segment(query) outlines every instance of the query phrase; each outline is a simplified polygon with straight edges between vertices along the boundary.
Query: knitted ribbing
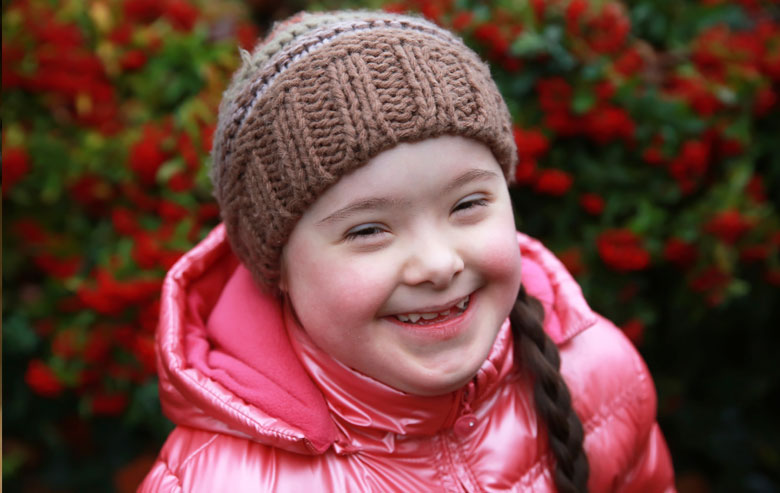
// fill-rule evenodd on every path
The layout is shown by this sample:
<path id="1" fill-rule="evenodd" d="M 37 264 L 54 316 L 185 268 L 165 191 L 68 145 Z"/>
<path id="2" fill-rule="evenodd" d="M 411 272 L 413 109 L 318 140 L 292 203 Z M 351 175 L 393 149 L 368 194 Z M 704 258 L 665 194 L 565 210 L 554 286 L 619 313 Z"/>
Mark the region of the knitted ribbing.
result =
<path id="1" fill-rule="evenodd" d="M 214 141 L 212 181 L 232 248 L 259 282 L 273 287 L 278 279 L 280 253 L 301 214 L 328 188 L 342 176 L 363 165 L 375 155 L 401 142 L 412 142 L 443 135 L 462 135 L 488 144 L 507 177 L 511 177 L 516 158 L 510 116 L 485 64 L 454 35 L 422 19 L 391 14 L 358 11 L 321 14 L 302 13 L 275 27 L 270 36 L 251 53 L 242 52 L 243 63 L 223 97 Z"/>

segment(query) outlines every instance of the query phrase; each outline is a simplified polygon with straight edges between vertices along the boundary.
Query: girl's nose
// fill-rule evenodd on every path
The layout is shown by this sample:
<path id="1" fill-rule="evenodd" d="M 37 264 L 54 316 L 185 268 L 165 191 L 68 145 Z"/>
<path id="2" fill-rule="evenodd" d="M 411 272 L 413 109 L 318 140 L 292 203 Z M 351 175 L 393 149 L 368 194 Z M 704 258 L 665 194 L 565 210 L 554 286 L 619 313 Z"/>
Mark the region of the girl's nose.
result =
<path id="1" fill-rule="evenodd" d="M 444 238 L 439 238 L 432 235 L 420 238 L 411 245 L 410 252 L 405 265 L 403 275 L 405 284 L 418 285 L 425 283 L 430 283 L 437 288 L 444 288 L 452 281 L 454 277 L 464 269 L 464 261 L 455 244 Z"/>

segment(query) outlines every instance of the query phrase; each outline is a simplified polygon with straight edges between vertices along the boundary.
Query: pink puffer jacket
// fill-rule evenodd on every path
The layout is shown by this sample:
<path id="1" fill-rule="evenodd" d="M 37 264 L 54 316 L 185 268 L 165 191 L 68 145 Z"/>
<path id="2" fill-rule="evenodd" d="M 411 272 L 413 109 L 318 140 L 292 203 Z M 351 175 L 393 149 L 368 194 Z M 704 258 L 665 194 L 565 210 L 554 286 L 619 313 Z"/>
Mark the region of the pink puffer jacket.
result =
<path id="1" fill-rule="evenodd" d="M 344 367 L 319 351 L 275 300 L 255 288 L 248 273 L 231 252 L 221 225 L 174 266 L 165 280 L 157 342 L 161 400 L 165 414 L 177 424 L 139 491 L 233 492 L 357 492 L 554 491 L 549 447 L 534 410 L 528 377 L 514 370 L 511 330 L 505 323 L 489 356 L 470 385 L 444 396 L 422 397 L 404 394 Z M 590 492 L 674 492 L 671 459 L 655 418 L 656 398 L 650 375 L 631 343 L 608 321 L 589 310 L 579 288 L 559 261 L 537 241 L 518 233 L 523 259 L 523 281 L 529 293 L 542 301 L 546 311 L 545 329 L 561 350 L 563 374 L 571 390 L 576 411 L 583 421 L 590 468 Z"/>

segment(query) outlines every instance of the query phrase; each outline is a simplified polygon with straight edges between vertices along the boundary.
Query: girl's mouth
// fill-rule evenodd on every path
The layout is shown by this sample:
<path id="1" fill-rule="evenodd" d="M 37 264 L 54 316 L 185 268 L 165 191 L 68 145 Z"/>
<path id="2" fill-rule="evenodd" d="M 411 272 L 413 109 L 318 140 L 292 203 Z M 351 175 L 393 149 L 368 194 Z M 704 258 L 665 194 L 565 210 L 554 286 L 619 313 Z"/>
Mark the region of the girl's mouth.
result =
<path id="1" fill-rule="evenodd" d="M 402 323 L 421 326 L 437 324 L 450 319 L 456 318 L 465 312 L 468 307 L 471 298 L 470 294 L 447 309 L 437 312 L 396 314 L 391 317 Z"/>

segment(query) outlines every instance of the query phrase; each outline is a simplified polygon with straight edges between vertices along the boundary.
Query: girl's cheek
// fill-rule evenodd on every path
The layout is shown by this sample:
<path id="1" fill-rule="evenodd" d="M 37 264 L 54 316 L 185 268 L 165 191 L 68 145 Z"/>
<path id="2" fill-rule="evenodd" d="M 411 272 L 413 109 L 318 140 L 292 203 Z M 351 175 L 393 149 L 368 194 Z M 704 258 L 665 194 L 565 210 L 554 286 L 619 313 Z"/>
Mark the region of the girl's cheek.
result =
<path id="1" fill-rule="evenodd" d="M 516 241 L 513 245 L 508 245 L 502 248 L 494 248 L 489 250 L 484 256 L 482 263 L 482 270 L 490 276 L 491 278 L 505 282 L 516 282 L 519 284 L 521 269 L 521 256 Z"/>
<path id="2" fill-rule="evenodd" d="M 516 270 L 519 275 L 521 257 L 513 222 L 508 222 L 504 220 L 485 231 L 485 235 L 480 242 L 489 247 L 482 249 L 479 255 L 481 267 L 486 272 L 500 276 L 511 276 Z"/>
<path id="3" fill-rule="evenodd" d="M 380 259 L 373 261 L 355 263 L 346 268 L 339 280 L 337 290 L 345 294 L 344 301 L 358 310 L 375 312 L 384 304 L 392 289 L 392 284 L 395 278 L 389 271 L 391 267 Z"/>
<path id="4" fill-rule="evenodd" d="M 356 262 L 350 259 L 336 259 L 319 262 L 310 266 L 313 270 L 312 289 L 316 284 L 316 288 L 311 290 L 312 306 L 316 308 L 320 315 L 330 319 L 338 318 L 347 322 L 353 318 L 371 316 L 376 313 L 385 301 L 388 294 L 387 276 L 380 261 L 374 262 Z"/>

